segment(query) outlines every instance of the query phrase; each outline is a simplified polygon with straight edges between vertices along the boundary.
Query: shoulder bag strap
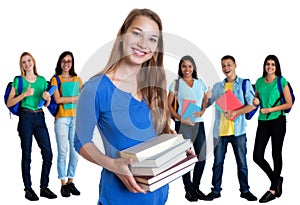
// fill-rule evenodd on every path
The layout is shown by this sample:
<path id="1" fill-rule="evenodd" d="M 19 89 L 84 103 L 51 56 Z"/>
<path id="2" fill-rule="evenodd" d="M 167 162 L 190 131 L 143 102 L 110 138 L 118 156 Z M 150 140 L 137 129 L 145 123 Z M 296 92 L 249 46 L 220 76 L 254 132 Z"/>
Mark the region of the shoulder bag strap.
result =
<path id="1" fill-rule="evenodd" d="M 18 91 L 19 96 L 22 92 L 23 88 L 23 83 L 22 76 L 17 76 L 19 82 Z"/>

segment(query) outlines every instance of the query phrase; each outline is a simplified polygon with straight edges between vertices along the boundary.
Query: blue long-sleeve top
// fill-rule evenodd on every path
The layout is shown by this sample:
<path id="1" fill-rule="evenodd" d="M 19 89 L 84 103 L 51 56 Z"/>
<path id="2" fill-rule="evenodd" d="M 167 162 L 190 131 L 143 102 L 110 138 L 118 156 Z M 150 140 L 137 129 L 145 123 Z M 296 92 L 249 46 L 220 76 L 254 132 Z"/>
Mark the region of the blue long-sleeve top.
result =
<path id="1" fill-rule="evenodd" d="M 93 143 L 94 137 L 94 130 L 97 125 L 104 146 L 105 154 L 112 158 L 119 158 L 119 151 L 142 142 L 155 136 L 155 131 L 153 126 L 149 108 L 147 104 L 144 100 L 140 101 L 136 100 L 131 94 L 118 89 L 106 75 L 100 75 L 90 79 L 83 86 L 77 107 L 76 129 L 75 136 L 75 149 L 79 152 L 82 146 L 89 142 Z M 147 194 L 137 193 L 131 193 L 119 179 L 115 174 L 105 169 L 102 169 L 99 190 L 99 202 L 105 205 L 108 204 L 148 205 L 162 205 L 166 203 L 168 195 L 168 184 L 153 192 L 147 192 Z"/>

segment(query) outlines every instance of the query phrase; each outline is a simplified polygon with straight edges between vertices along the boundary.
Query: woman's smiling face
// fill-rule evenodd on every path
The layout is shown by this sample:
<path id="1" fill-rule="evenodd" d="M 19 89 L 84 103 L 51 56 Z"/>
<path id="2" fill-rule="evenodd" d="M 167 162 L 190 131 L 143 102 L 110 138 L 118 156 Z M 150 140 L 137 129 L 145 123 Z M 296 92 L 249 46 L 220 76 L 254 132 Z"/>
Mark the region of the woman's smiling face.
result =
<path id="1" fill-rule="evenodd" d="M 181 65 L 181 70 L 184 77 L 191 77 L 193 73 L 194 68 L 192 63 L 190 63 L 192 62 L 188 60 L 184 60 Z"/>
<path id="2" fill-rule="evenodd" d="M 158 41 L 160 33 L 157 23 L 148 17 L 142 16 L 138 16 L 134 20 L 124 36 L 122 37 L 124 58 L 126 59 L 128 63 L 133 64 L 139 65 L 145 62 L 151 58 L 154 54 L 157 49 L 158 45 Z"/>
<path id="3" fill-rule="evenodd" d="M 265 69 L 265 70 L 268 75 L 275 74 L 276 68 L 276 64 L 274 60 L 269 60 L 266 62 Z"/>

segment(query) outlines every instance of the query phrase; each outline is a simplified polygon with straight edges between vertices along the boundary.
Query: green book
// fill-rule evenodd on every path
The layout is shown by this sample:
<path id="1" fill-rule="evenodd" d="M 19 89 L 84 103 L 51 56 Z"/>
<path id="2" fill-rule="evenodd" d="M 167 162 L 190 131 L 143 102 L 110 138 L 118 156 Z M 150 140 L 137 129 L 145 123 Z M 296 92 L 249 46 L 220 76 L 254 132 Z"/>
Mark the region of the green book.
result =
<path id="1" fill-rule="evenodd" d="M 79 96 L 79 83 L 77 82 L 64 82 L 61 84 L 62 88 L 62 96 L 64 97 L 68 97 Z M 65 110 L 70 109 L 76 108 L 77 106 L 77 104 L 71 103 L 67 103 L 63 105 Z"/>

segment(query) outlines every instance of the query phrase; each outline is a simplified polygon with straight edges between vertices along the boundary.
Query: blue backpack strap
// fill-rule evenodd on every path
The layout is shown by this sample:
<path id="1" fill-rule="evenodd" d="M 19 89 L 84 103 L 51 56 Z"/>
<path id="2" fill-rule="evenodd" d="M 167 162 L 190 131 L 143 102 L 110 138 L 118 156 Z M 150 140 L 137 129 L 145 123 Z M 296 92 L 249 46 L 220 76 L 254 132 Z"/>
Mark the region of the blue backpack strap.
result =
<path id="1" fill-rule="evenodd" d="M 246 84 L 247 80 L 250 80 L 248 79 L 243 79 L 242 83 L 242 87 L 244 98 L 245 103 L 246 105 L 246 100 L 245 96 L 246 92 Z"/>
<path id="2" fill-rule="evenodd" d="M 22 92 L 23 88 L 23 83 L 22 76 L 16 76 L 17 79 L 18 77 L 18 94 L 19 96 Z M 21 105 L 22 102 L 20 100 L 15 106 L 17 107 L 13 109 L 14 111 L 13 113 L 16 115 L 19 115 L 19 112 Z M 10 117 L 11 119 L 11 114 L 12 112 L 10 112 Z"/>
<path id="3" fill-rule="evenodd" d="M 60 88 L 60 83 L 61 85 L 60 79 L 58 75 L 55 75 L 58 87 L 59 90 Z"/>
<path id="4" fill-rule="evenodd" d="M 249 80 L 247 79 L 243 79 L 242 83 L 242 87 L 244 94 L 245 92 L 246 84 L 246 80 Z"/>
<path id="5" fill-rule="evenodd" d="M 284 99 L 283 92 L 281 84 L 281 80 L 282 76 L 278 76 L 277 82 L 277 86 L 280 93 L 280 99 L 281 103 L 284 103 Z"/>
<path id="6" fill-rule="evenodd" d="M 255 106 L 257 107 L 253 110 L 247 113 L 245 113 L 245 118 L 248 120 L 250 120 L 254 115 L 258 109 L 259 106 Z M 244 98 L 244 102 L 245 102 L 244 104 L 246 105 L 246 96 L 245 98 L 246 90 L 246 82 L 249 81 L 251 83 L 250 81 L 249 79 L 243 79 L 242 83 L 242 87 Z M 252 93 L 251 94 L 255 97 L 255 93 L 250 92 Z M 253 87 L 253 89 L 254 89 L 253 85 L 251 84 L 252 88 Z"/>
<path id="7" fill-rule="evenodd" d="M 20 95 L 21 94 L 23 89 L 23 85 L 22 76 L 15 76 L 17 77 L 19 82 L 18 89 L 18 95 Z"/>
<path id="8" fill-rule="evenodd" d="M 245 89 L 246 79 L 243 79 L 242 84 L 242 88 L 244 99 L 245 102 L 245 94 L 246 90 Z"/>
<path id="9" fill-rule="evenodd" d="M 277 81 L 278 91 L 279 89 L 280 94 L 283 92 L 281 84 L 281 77 L 283 76 L 278 76 Z"/>

